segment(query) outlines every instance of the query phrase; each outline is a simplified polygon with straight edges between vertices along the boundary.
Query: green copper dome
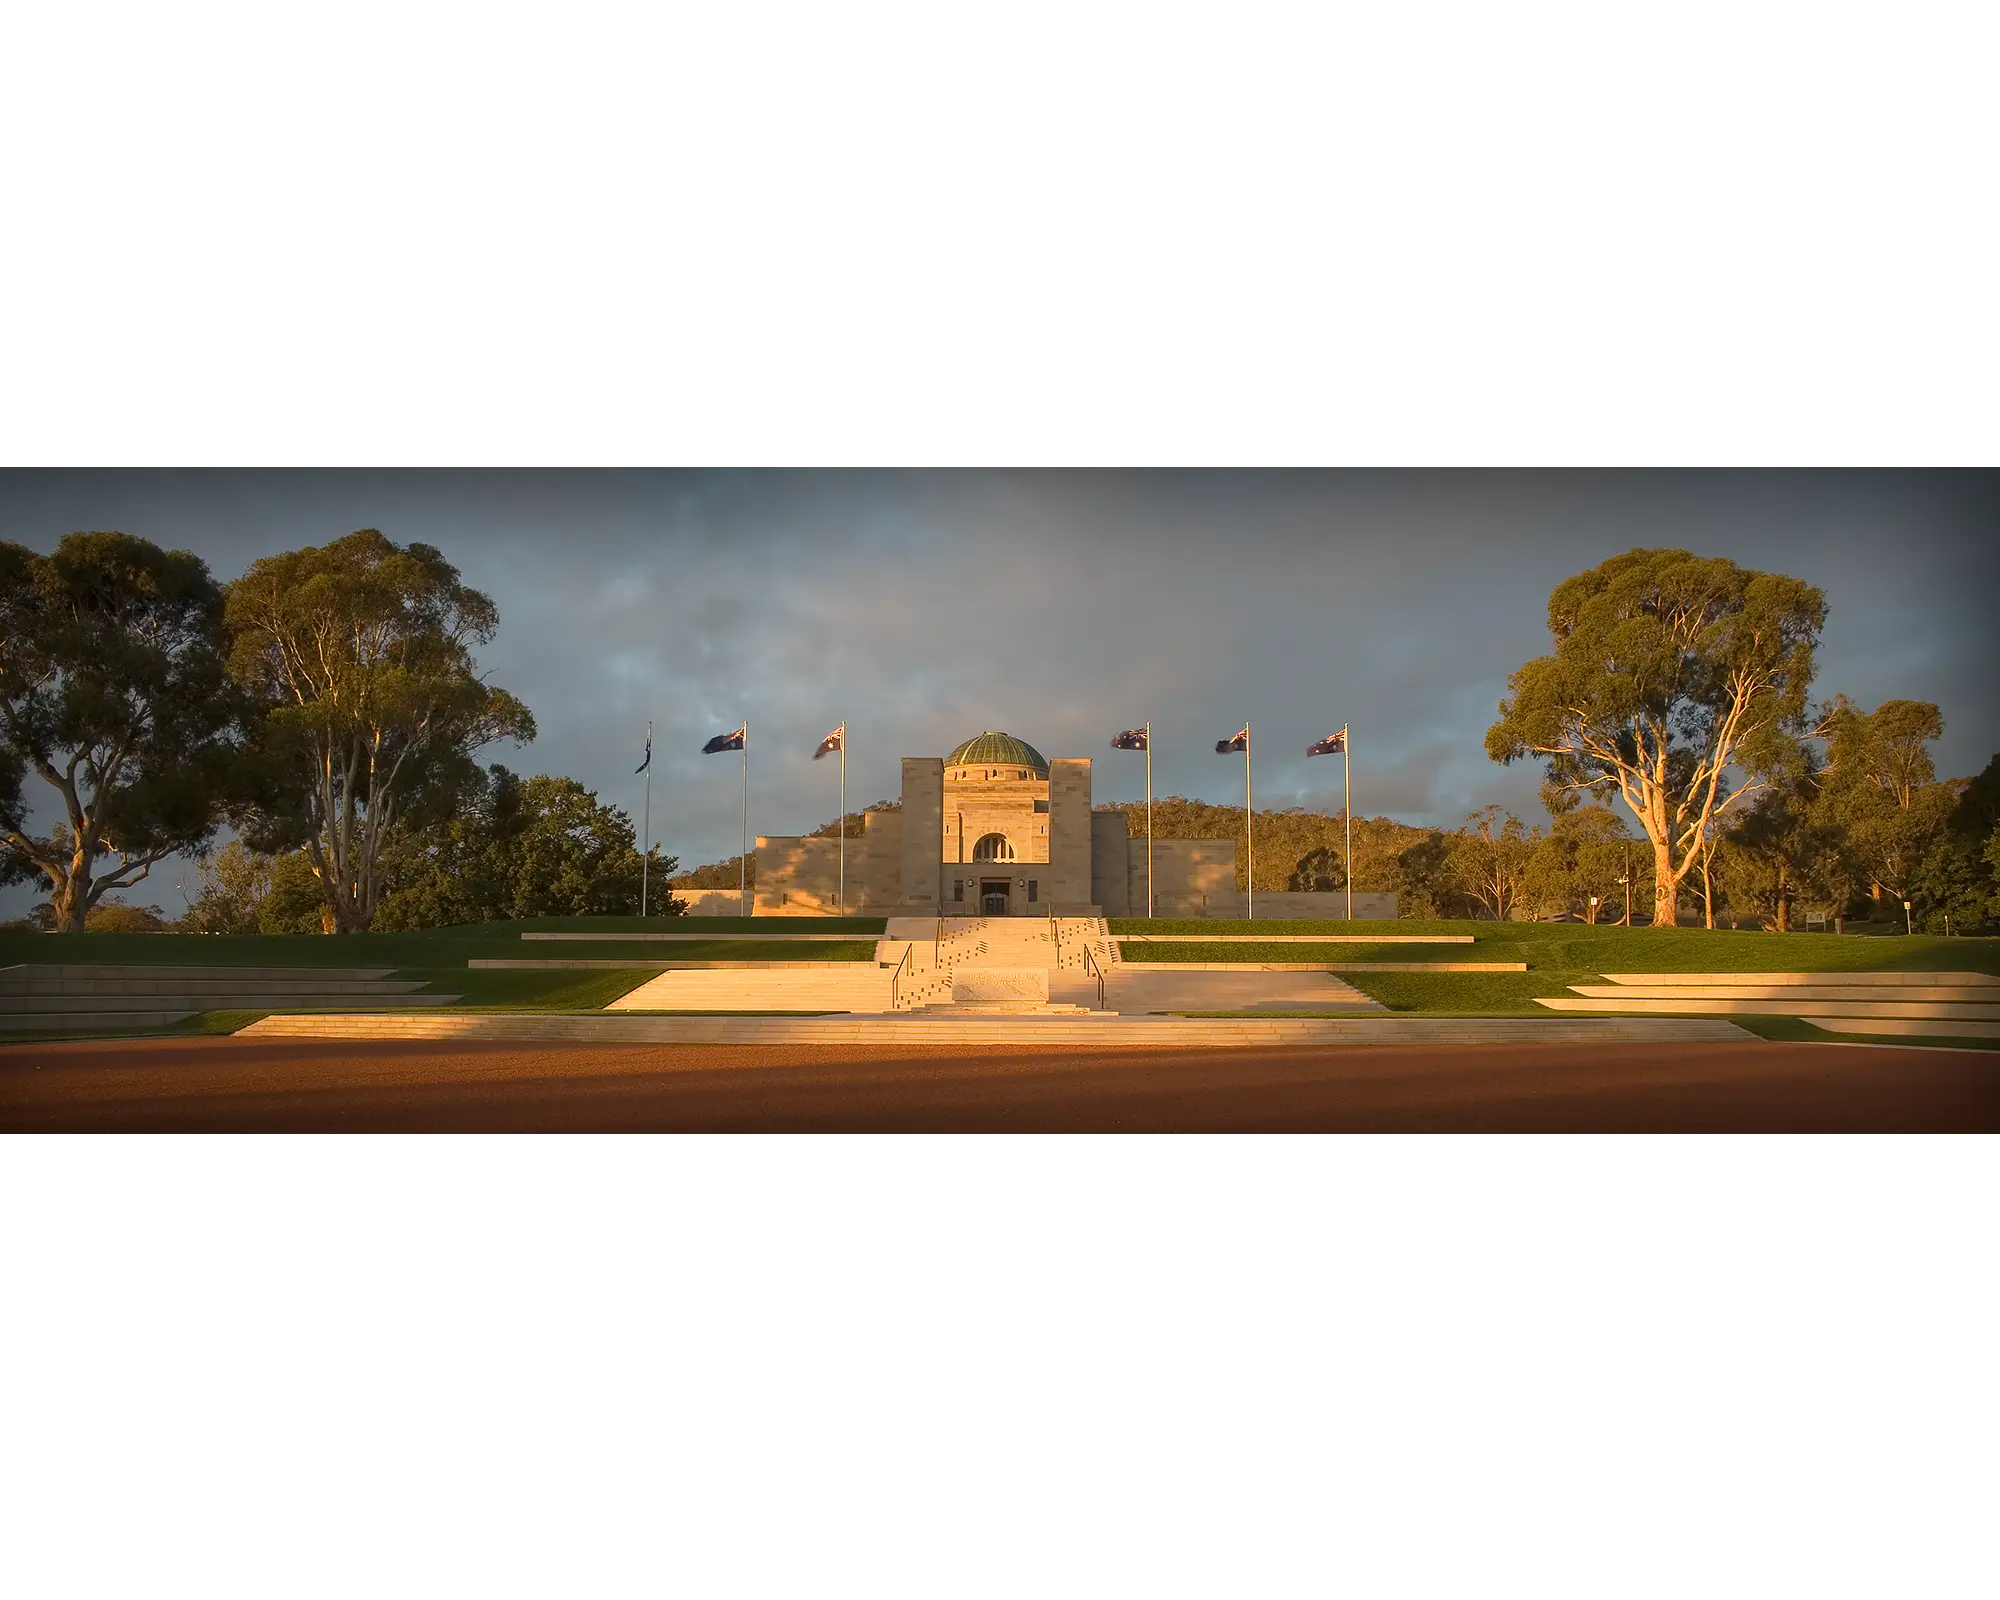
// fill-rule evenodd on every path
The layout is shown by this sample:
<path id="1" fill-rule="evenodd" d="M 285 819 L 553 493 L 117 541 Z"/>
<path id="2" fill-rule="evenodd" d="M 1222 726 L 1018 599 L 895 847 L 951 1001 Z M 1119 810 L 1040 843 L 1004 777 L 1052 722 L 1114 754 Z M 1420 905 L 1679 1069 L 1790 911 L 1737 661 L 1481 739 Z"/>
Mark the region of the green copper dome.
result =
<path id="1" fill-rule="evenodd" d="M 945 768 L 961 767 L 1028 768 L 1038 777 L 1047 778 L 1049 770 L 1047 760 L 1029 744 L 1007 733 L 988 731 L 959 745 L 945 758 Z"/>

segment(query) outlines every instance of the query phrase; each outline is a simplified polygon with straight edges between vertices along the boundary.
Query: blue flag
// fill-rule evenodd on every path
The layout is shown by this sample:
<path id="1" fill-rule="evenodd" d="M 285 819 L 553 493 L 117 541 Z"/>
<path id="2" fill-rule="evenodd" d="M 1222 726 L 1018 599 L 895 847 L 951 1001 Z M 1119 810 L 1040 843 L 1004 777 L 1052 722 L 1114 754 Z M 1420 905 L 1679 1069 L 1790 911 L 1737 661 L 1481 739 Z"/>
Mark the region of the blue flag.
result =
<path id="1" fill-rule="evenodd" d="M 1309 757 L 1345 752 L 1347 748 L 1348 729 L 1344 724 L 1341 729 L 1309 747 L 1305 755 Z"/>
<path id="2" fill-rule="evenodd" d="M 1233 738 L 1216 742 L 1216 753 L 1223 754 L 1247 750 L 1250 733 L 1249 724 Z"/>
<path id="3" fill-rule="evenodd" d="M 713 736 L 703 747 L 702 753 L 721 753 L 727 751 L 744 749 L 747 738 L 747 723 L 732 734 Z"/>
<path id="4" fill-rule="evenodd" d="M 652 735 L 649 727 L 646 741 L 645 756 L 640 767 L 634 771 L 636 775 L 646 772 L 650 765 L 652 753 Z"/>

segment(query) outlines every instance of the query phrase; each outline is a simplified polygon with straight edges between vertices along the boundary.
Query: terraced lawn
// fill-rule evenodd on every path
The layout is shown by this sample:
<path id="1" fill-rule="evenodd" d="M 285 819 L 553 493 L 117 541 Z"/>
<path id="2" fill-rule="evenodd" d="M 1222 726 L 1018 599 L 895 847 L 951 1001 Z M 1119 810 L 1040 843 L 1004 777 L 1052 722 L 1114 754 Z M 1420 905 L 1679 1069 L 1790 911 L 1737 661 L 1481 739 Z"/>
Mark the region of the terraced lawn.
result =
<path id="1" fill-rule="evenodd" d="M 1744 932 L 1729 930 L 1590 927 L 1583 925 L 1401 920 L 1395 922 L 1239 921 L 1220 919 L 1112 919 L 1113 932 L 1253 934 L 1227 942 L 1120 943 L 1121 960 L 1135 967 L 1162 961 L 1218 963 L 1311 962 L 1333 963 L 1523 961 L 1526 973 L 1424 973 L 1344 972 L 1343 980 L 1398 1013 L 1440 1016 L 1552 1016 L 1536 999 L 1564 995 L 1572 984 L 1601 982 L 1605 973 L 1825 971 L 1977 971 L 2000 975 L 2000 939 Z M 1289 944 L 1257 939 L 1254 934 L 1390 934 L 1473 934 L 1475 944 Z M 1813 1030 L 1767 1034 L 1772 1037 L 1828 1037 Z"/>
<path id="2" fill-rule="evenodd" d="M 1776 934 L 1729 930 L 1590 927 L 1584 925 L 1410 920 L 1360 922 L 1203 919 L 1111 919 L 1112 933 L 1231 935 L 1230 943 L 1120 944 L 1121 959 L 1136 964 L 1147 961 L 1526 961 L 1531 974 L 1573 974 L 1567 981 L 1585 981 L 1606 972 L 1968 970 L 2000 974 L 2000 939 L 1815 933 Z M 1298 935 L 1315 933 L 1407 936 L 1430 934 L 1473 935 L 1474 945 L 1374 944 L 1282 944 L 1259 941 L 1254 934 Z M 1478 975 L 1428 975 L 1455 979 Z"/>
<path id="3" fill-rule="evenodd" d="M 762 960 L 873 961 L 876 939 L 860 928 L 851 940 L 803 942 L 747 937 L 749 931 L 771 932 L 783 919 L 701 919 L 695 928 L 680 919 L 534 919 L 403 933 L 343 936 L 209 936 L 189 934 L 0 934 L 0 964 L 89 963 L 312 968 L 325 966 L 396 969 L 463 968 L 470 959 L 637 959 L 655 961 L 739 959 Z M 521 933 L 531 931 L 649 931 L 716 933 L 714 938 L 664 944 L 652 941 L 567 943 L 521 940 Z M 799 931 L 846 932 L 833 918 L 800 918 L 781 923 Z M 746 923 L 755 920 L 758 929 L 709 928 L 710 923 Z"/>

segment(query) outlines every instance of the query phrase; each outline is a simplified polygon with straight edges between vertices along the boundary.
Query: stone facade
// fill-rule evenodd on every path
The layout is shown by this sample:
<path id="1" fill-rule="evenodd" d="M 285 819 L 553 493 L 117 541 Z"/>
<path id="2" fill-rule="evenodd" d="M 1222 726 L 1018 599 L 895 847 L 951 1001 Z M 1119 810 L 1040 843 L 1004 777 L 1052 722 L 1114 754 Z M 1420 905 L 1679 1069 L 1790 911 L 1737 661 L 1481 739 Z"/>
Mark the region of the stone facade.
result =
<path id="1" fill-rule="evenodd" d="M 1128 837 L 1124 814 L 1092 811 L 1090 758 L 1047 759 L 1010 735 L 987 733 L 962 745 L 947 758 L 903 758 L 902 809 L 864 813 L 865 833 L 846 841 L 846 909 L 849 913 L 905 915 L 1146 915 L 1147 849 L 1144 837 Z M 1162 917 L 1242 917 L 1244 897 L 1236 887 L 1236 843 L 1231 840 L 1153 840 L 1153 913 Z M 754 910 L 757 915 L 835 914 L 839 907 L 839 840 L 759 835 Z M 1259 917 L 1339 917 L 1345 914 L 1344 894 L 1259 893 Z M 1395 917 L 1395 895 L 1355 894 L 1356 918 Z M 733 915 L 741 906 L 735 893 L 681 891 L 714 902 L 690 910 Z"/>

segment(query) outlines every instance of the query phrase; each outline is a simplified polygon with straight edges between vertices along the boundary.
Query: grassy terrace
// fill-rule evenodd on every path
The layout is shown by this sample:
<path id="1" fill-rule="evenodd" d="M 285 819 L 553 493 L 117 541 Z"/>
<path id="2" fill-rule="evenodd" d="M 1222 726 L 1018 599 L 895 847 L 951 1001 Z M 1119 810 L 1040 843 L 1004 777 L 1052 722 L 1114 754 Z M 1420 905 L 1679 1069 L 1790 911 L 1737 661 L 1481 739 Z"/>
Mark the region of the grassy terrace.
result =
<path id="1" fill-rule="evenodd" d="M 458 995 L 460 1007 L 485 1011 L 596 1011 L 647 981 L 670 961 L 737 960 L 872 962 L 883 918 L 548 918 L 473 924 L 416 932 L 348 936 L 209 936 L 186 934 L 0 934 L 0 966 L 49 963 L 296 968 L 334 967 L 387 969 L 397 977 L 422 981 L 427 992 Z M 524 943 L 519 936 L 526 931 L 713 932 L 715 938 L 684 942 Z M 633 959 L 657 965 L 615 970 L 468 970 L 469 959 Z M 164 1029 L 139 1031 L 171 1035 L 229 1033 L 269 1013 L 262 1011 L 212 1011 Z M 853 932 L 851 940 L 802 943 L 777 937 L 789 932 Z M 37 1033 L 9 1037 L 47 1041 L 65 1035 Z"/>
<path id="2" fill-rule="evenodd" d="M 546 918 L 473 924 L 413 932 L 345 936 L 210 936 L 172 933 L 59 935 L 0 933 L 0 966 L 40 963 L 89 963 L 218 966 L 385 968 L 412 974 L 455 968 L 453 990 L 462 993 L 468 959 L 633 958 L 660 962 L 721 959 L 847 961 L 871 961 L 883 919 L 834 918 L 568 919 Z M 715 937 L 684 942 L 592 942 L 587 945 L 522 941 L 522 932 L 701 932 Z M 802 943 L 781 938 L 787 932 L 853 932 L 853 940 Z"/>
<path id="3" fill-rule="evenodd" d="M 1563 995 L 1570 984 L 1599 982 L 1605 973 L 1851 971 L 1978 971 L 2000 975 L 2000 939 L 1745 932 L 1460 921 L 1240 921 L 1220 919 L 1112 919 L 1112 933 L 1189 933 L 1246 935 L 1234 943 L 1121 943 L 1121 960 L 1135 967 L 1150 962 L 1330 962 L 1524 961 L 1526 973 L 1351 973 L 1344 980 L 1396 1012 L 1442 1016 L 1552 1016 L 1535 999 Z M 1267 944 L 1257 934 L 1473 934 L 1473 945 Z"/>

